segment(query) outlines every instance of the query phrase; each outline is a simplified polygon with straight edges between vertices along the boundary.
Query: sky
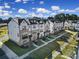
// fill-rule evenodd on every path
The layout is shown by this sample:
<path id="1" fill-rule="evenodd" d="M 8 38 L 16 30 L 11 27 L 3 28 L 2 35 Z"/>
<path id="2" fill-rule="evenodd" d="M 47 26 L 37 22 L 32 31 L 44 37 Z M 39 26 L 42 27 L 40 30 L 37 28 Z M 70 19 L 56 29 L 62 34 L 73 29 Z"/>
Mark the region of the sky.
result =
<path id="1" fill-rule="evenodd" d="M 1 18 L 16 17 L 34 17 L 35 16 L 40 17 L 44 17 L 53 16 L 59 13 L 64 13 L 75 14 L 79 15 L 79 0 L 0 0 L 0 16 Z"/>

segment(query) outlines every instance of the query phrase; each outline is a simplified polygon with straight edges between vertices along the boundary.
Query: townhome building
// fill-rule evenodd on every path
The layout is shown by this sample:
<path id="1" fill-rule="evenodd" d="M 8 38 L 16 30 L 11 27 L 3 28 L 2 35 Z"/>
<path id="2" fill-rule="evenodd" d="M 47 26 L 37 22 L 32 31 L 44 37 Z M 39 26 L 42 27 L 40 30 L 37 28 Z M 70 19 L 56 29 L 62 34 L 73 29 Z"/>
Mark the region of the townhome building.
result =
<path id="1" fill-rule="evenodd" d="M 30 24 L 29 27 L 31 30 L 31 37 L 32 35 L 31 39 L 33 42 L 37 42 L 38 40 L 37 41 L 39 31 L 38 24 L 38 22 L 34 19 L 29 19 Z"/>
<path id="2" fill-rule="evenodd" d="M 50 26 L 49 24 L 50 28 L 49 26 L 50 34 L 52 34 L 54 33 L 54 21 L 52 21 L 50 20 L 49 22 Z"/>
<path id="3" fill-rule="evenodd" d="M 64 29 L 63 22 L 62 22 L 57 21 L 52 23 L 54 23 L 53 27 L 54 25 L 54 33 Z"/>
<path id="4" fill-rule="evenodd" d="M 39 35 L 38 33 L 39 38 L 43 37 L 44 35 L 44 24 L 45 24 L 43 20 L 39 20 L 38 23 L 39 31 Z"/>
<path id="5" fill-rule="evenodd" d="M 54 33 L 59 31 L 63 29 L 64 27 L 63 26 L 63 22 L 59 22 L 53 21 L 55 22 L 46 19 L 34 18 L 27 19 L 19 18 L 15 18 L 11 19 L 11 20 L 8 24 L 9 34 L 10 40 L 14 41 L 14 42 L 20 46 L 31 46 L 31 43 L 34 42 L 38 42 L 39 41 L 39 37 L 40 39 L 41 37 L 49 35 L 50 33 Z"/>
<path id="6" fill-rule="evenodd" d="M 64 26 L 65 29 L 73 29 L 72 22 L 73 21 L 65 21 Z"/>
<path id="7" fill-rule="evenodd" d="M 48 20 L 46 20 L 44 26 L 44 36 L 46 36 L 50 34 L 50 25 Z"/>
<path id="8" fill-rule="evenodd" d="M 56 32 L 63 30 L 64 30 L 64 23 L 59 21 L 55 21 L 53 18 L 53 20 L 49 20 L 49 25 L 50 23 L 49 27 L 50 26 L 49 30 L 50 28 L 50 33 L 53 34 Z"/>
<path id="9" fill-rule="evenodd" d="M 73 29 L 79 31 L 79 21 L 75 22 L 72 22 L 72 25 Z"/>

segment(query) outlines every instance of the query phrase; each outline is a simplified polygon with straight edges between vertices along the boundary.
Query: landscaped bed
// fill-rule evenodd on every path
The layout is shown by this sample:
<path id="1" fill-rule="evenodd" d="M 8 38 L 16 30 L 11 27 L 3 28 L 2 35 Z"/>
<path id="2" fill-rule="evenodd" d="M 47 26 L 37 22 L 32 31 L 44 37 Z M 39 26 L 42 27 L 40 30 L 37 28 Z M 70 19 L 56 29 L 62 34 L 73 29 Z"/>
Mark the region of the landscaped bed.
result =
<path id="1" fill-rule="evenodd" d="M 60 54 L 54 59 L 68 59 L 63 57 L 62 56 L 62 55 L 68 57 L 72 57 L 74 53 L 75 50 L 74 46 L 67 45 L 63 51 L 62 50 L 62 54 Z"/>
<path id="2" fill-rule="evenodd" d="M 66 58 L 65 58 L 60 55 L 59 55 L 54 59 L 68 59 Z"/>
<path id="3" fill-rule="evenodd" d="M 61 47 L 65 42 L 61 40 L 62 41 L 57 41 L 57 42 Z"/>
<path id="4" fill-rule="evenodd" d="M 74 51 L 76 51 L 76 48 L 75 48 L 78 43 L 78 41 L 77 43 L 75 38 L 71 38 L 74 37 L 74 33 L 75 32 L 69 32 L 73 34 L 73 35 L 71 35 L 69 39 L 70 41 L 68 45 L 62 50 L 62 54 L 60 54 L 54 59 L 68 59 L 61 56 L 69 57 L 72 57 L 74 55 Z M 76 33 L 75 34 L 76 36 Z"/>
<path id="5" fill-rule="evenodd" d="M 75 48 L 77 44 L 76 40 L 73 39 L 69 44 L 70 45 L 67 45 L 63 51 L 62 50 L 63 55 L 69 56 L 70 57 L 73 53 L 74 50 L 75 52 Z"/>
<path id="6" fill-rule="evenodd" d="M 1 27 L 0 30 L 0 37 L 4 37 L 3 36 L 8 33 L 7 27 Z"/>
<path id="7" fill-rule="evenodd" d="M 29 47 L 25 48 L 22 48 L 16 44 L 9 40 L 9 42 L 8 40 L 5 44 L 14 52 L 19 56 L 20 56 L 34 49 L 36 47 L 34 46 Z"/>

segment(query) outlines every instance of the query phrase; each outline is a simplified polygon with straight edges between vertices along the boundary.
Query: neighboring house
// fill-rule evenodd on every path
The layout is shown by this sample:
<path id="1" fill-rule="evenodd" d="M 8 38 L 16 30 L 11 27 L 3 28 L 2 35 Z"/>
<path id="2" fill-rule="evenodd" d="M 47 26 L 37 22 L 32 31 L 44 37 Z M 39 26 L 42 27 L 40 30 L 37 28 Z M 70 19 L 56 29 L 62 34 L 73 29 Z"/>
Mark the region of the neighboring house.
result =
<path id="1" fill-rule="evenodd" d="M 37 40 L 38 36 L 39 35 L 37 35 L 39 31 L 38 28 L 38 24 L 36 20 L 35 19 L 31 19 L 29 20 L 30 24 L 30 26 L 29 24 L 31 31 L 31 36 L 32 34 L 31 40 L 35 42 L 39 41 Z"/>
<path id="2" fill-rule="evenodd" d="M 79 31 L 79 21 L 75 22 L 73 22 L 72 25 L 73 29 Z"/>
<path id="3" fill-rule="evenodd" d="M 39 20 L 38 23 L 38 30 L 39 28 L 38 38 L 40 38 L 44 36 L 44 24 L 45 24 L 43 20 Z"/>
<path id="4" fill-rule="evenodd" d="M 50 23 L 50 33 L 54 33 L 64 29 L 63 24 L 63 22 L 55 21 L 49 21 Z"/>
<path id="5" fill-rule="evenodd" d="M 44 25 L 44 36 L 46 36 L 50 34 L 50 25 L 49 21 L 46 20 L 45 24 Z"/>
<path id="6" fill-rule="evenodd" d="M 65 21 L 64 26 L 65 29 L 70 29 L 72 26 L 71 27 L 72 23 L 71 21 Z"/>
<path id="7" fill-rule="evenodd" d="M 63 24 L 63 22 L 56 21 L 56 23 L 55 21 L 53 27 L 54 25 L 54 33 L 64 29 Z"/>
<path id="8" fill-rule="evenodd" d="M 55 33 L 54 32 L 54 21 L 49 21 L 50 26 L 49 24 L 50 35 L 51 34 Z"/>

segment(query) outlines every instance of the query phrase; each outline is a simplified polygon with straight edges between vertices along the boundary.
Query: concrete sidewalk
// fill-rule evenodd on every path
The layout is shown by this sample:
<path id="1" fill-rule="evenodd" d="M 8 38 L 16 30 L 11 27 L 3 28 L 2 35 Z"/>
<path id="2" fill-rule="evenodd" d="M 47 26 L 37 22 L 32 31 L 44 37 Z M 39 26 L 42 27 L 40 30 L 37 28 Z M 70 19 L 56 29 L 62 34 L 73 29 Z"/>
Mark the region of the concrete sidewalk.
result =
<path id="1" fill-rule="evenodd" d="M 19 59 L 19 57 L 11 50 L 5 45 L 3 45 L 1 49 L 3 50 L 8 57 L 10 59 Z"/>

